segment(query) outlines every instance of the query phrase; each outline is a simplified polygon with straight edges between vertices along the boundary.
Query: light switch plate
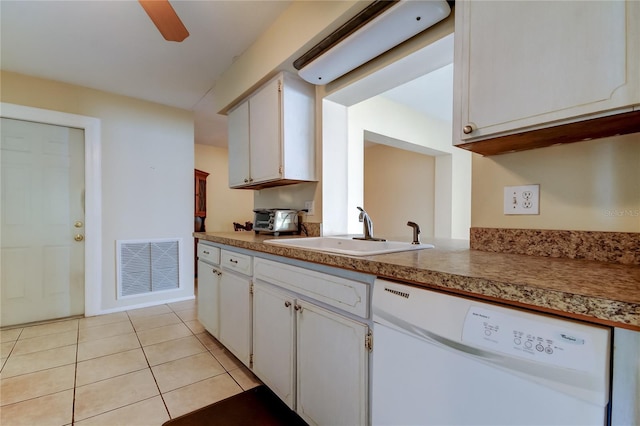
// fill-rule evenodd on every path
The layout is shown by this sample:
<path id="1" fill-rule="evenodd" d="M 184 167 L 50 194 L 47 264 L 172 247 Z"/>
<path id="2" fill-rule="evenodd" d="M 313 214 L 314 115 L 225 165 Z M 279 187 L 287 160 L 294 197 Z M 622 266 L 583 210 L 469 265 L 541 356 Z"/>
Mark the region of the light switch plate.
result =
<path id="1" fill-rule="evenodd" d="M 539 215 L 539 187 L 538 183 L 533 185 L 513 186 L 508 186 L 504 187 L 504 214 L 509 215 Z"/>

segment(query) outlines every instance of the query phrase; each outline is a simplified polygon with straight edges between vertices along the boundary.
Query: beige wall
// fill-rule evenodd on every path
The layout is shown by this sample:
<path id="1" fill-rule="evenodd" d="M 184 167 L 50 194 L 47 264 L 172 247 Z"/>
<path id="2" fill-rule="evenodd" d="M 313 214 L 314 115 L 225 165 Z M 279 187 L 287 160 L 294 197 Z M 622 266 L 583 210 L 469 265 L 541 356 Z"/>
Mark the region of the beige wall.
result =
<path id="1" fill-rule="evenodd" d="M 225 112 L 243 97 L 247 95 L 261 83 L 282 70 L 294 72 L 293 61 L 304 53 L 367 5 L 368 1 L 294 1 L 274 23 L 271 27 L 224 72 L 213 89 L 214 109 L 219 112 Z"/>
<path id="2" fill-rule="evenodd" d="M 249 190 L 230 189 L 228 185 L 228 150 L 224 148 L 195 144 L 195 168 L 209 173 L 207 180 L 207 217 L 205 222 L 206 232 L 233 232 L 233 221 L 244 224 L 247 220 L 253 222 L 253 204 L 254 196 L 253 191 Z"/>
<path id="3" fill-rule="evenodd" d="M 194 161 L 193 142 L 193 121 L 192 112 L 78 86 L 2 71 L 0 100 L 3 102 L 99 118 L 101 122 L 102 216 L 102 274 L 100 308 L 105 312 L 177 298 L 193 297 L 193 262 L 184 261 L 181 270 L 182 291 L 141 296 L 129 299 L 116 299 L 116 240 L 179 238 L 183 239 L 183 260 L 193 258 L 193 170 Z"/>
<path id="4" fill-rule="evenodd" d="M 472 173 L 472 227 L 481 227 L 634 232 L 640 232 L 640 134 L 627 135 L 489 157 L 474 155 Z M 522 184 L 540 184 L 540 214 L 529 216 L 503 215 L 503 187 Z"/>
<path id="5" fill-rule="evenodd" d="M 364 203 L 368 212 L 374 223 L 374 236 L 411 241 L 413 231 L 406 224 L 408 220 L 420 224 L 422 237 L 433 237 L 434 231 L 435 161 L 434 157 L 379 144 L 374 144 L 364 149 Z"/>
<path id="6" fill-rule="evenodd" d="M 349 233 L 361 232 L 361 225 L 357 221 L 357 212 L 355 208 L 362 201 L 363 175 L 363 145 L 365 134 L 380 136 L 387 140 L 394 140 L 402 143 L 396 147 L 436 156 L 436 192 L 434 236 L 440 238 L 468 239 L 470 222 L 471 166 L 471 154 L 463 150 L 453 147 L 451 143 L 451 123 L 434 119 L 383 97 L 378 96 L 350 107 L 348 111 L 349 117 L 349 166 L 348 185 Z M 330 154 L 325 152 L 325 161 L 330 161 Z M 374 142 L 388 144 L 383 139 Z M 418 195 L 422 189 L 416 188 Z M 447 172 L 439 173 L 440 169 Z"/>

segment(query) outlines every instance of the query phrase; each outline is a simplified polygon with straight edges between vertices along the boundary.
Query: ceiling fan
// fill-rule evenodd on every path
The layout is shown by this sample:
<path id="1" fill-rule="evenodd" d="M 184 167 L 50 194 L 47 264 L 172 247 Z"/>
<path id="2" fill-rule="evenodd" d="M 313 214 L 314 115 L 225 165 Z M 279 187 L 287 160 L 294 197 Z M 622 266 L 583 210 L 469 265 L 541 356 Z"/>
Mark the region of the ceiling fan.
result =
<path id="1" fill-rule="evenodd" d="M 169 41 L 181 42 L 189 36 L 189 33 L 168 0 L 138 0 L 141 5 L 164 38 Z"/>

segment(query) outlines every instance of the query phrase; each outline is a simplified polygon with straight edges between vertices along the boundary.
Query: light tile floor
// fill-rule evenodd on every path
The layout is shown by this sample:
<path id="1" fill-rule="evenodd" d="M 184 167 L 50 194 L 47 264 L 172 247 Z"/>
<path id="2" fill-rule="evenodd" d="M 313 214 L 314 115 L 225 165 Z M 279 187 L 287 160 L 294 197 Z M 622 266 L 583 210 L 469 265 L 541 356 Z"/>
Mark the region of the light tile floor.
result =
<path id="1" fill-rule="evenodd" d="M 0 331 L 0 425 L 108 425 L 157 426 L 168 420 L 259 385 L 260 381 L 201 326 L 197 319 L 195 300 L 93 317 L 74 319 Z"/>

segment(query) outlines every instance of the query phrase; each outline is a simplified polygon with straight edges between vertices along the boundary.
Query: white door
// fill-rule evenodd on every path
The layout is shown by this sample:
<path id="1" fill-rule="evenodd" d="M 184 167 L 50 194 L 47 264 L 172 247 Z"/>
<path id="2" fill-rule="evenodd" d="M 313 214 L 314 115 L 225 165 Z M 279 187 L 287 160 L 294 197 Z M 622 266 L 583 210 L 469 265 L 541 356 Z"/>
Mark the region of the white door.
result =
<path id="1" fill-rule="evenodd" d="M 365 339 L 368 328 L 363 324 L 303 301 L 297 301 L 297 412 L 309 425 L 367 425 L 368 365 L 368 352 L 365 347 Z"/>
<path id="2" fill-rule="evenodd" d="M 84 192 L 84 130 L 45 124 L 2 118 L 1 147 L 1 282 L 1 325 L 4 326 L 84 314 Z"/>

